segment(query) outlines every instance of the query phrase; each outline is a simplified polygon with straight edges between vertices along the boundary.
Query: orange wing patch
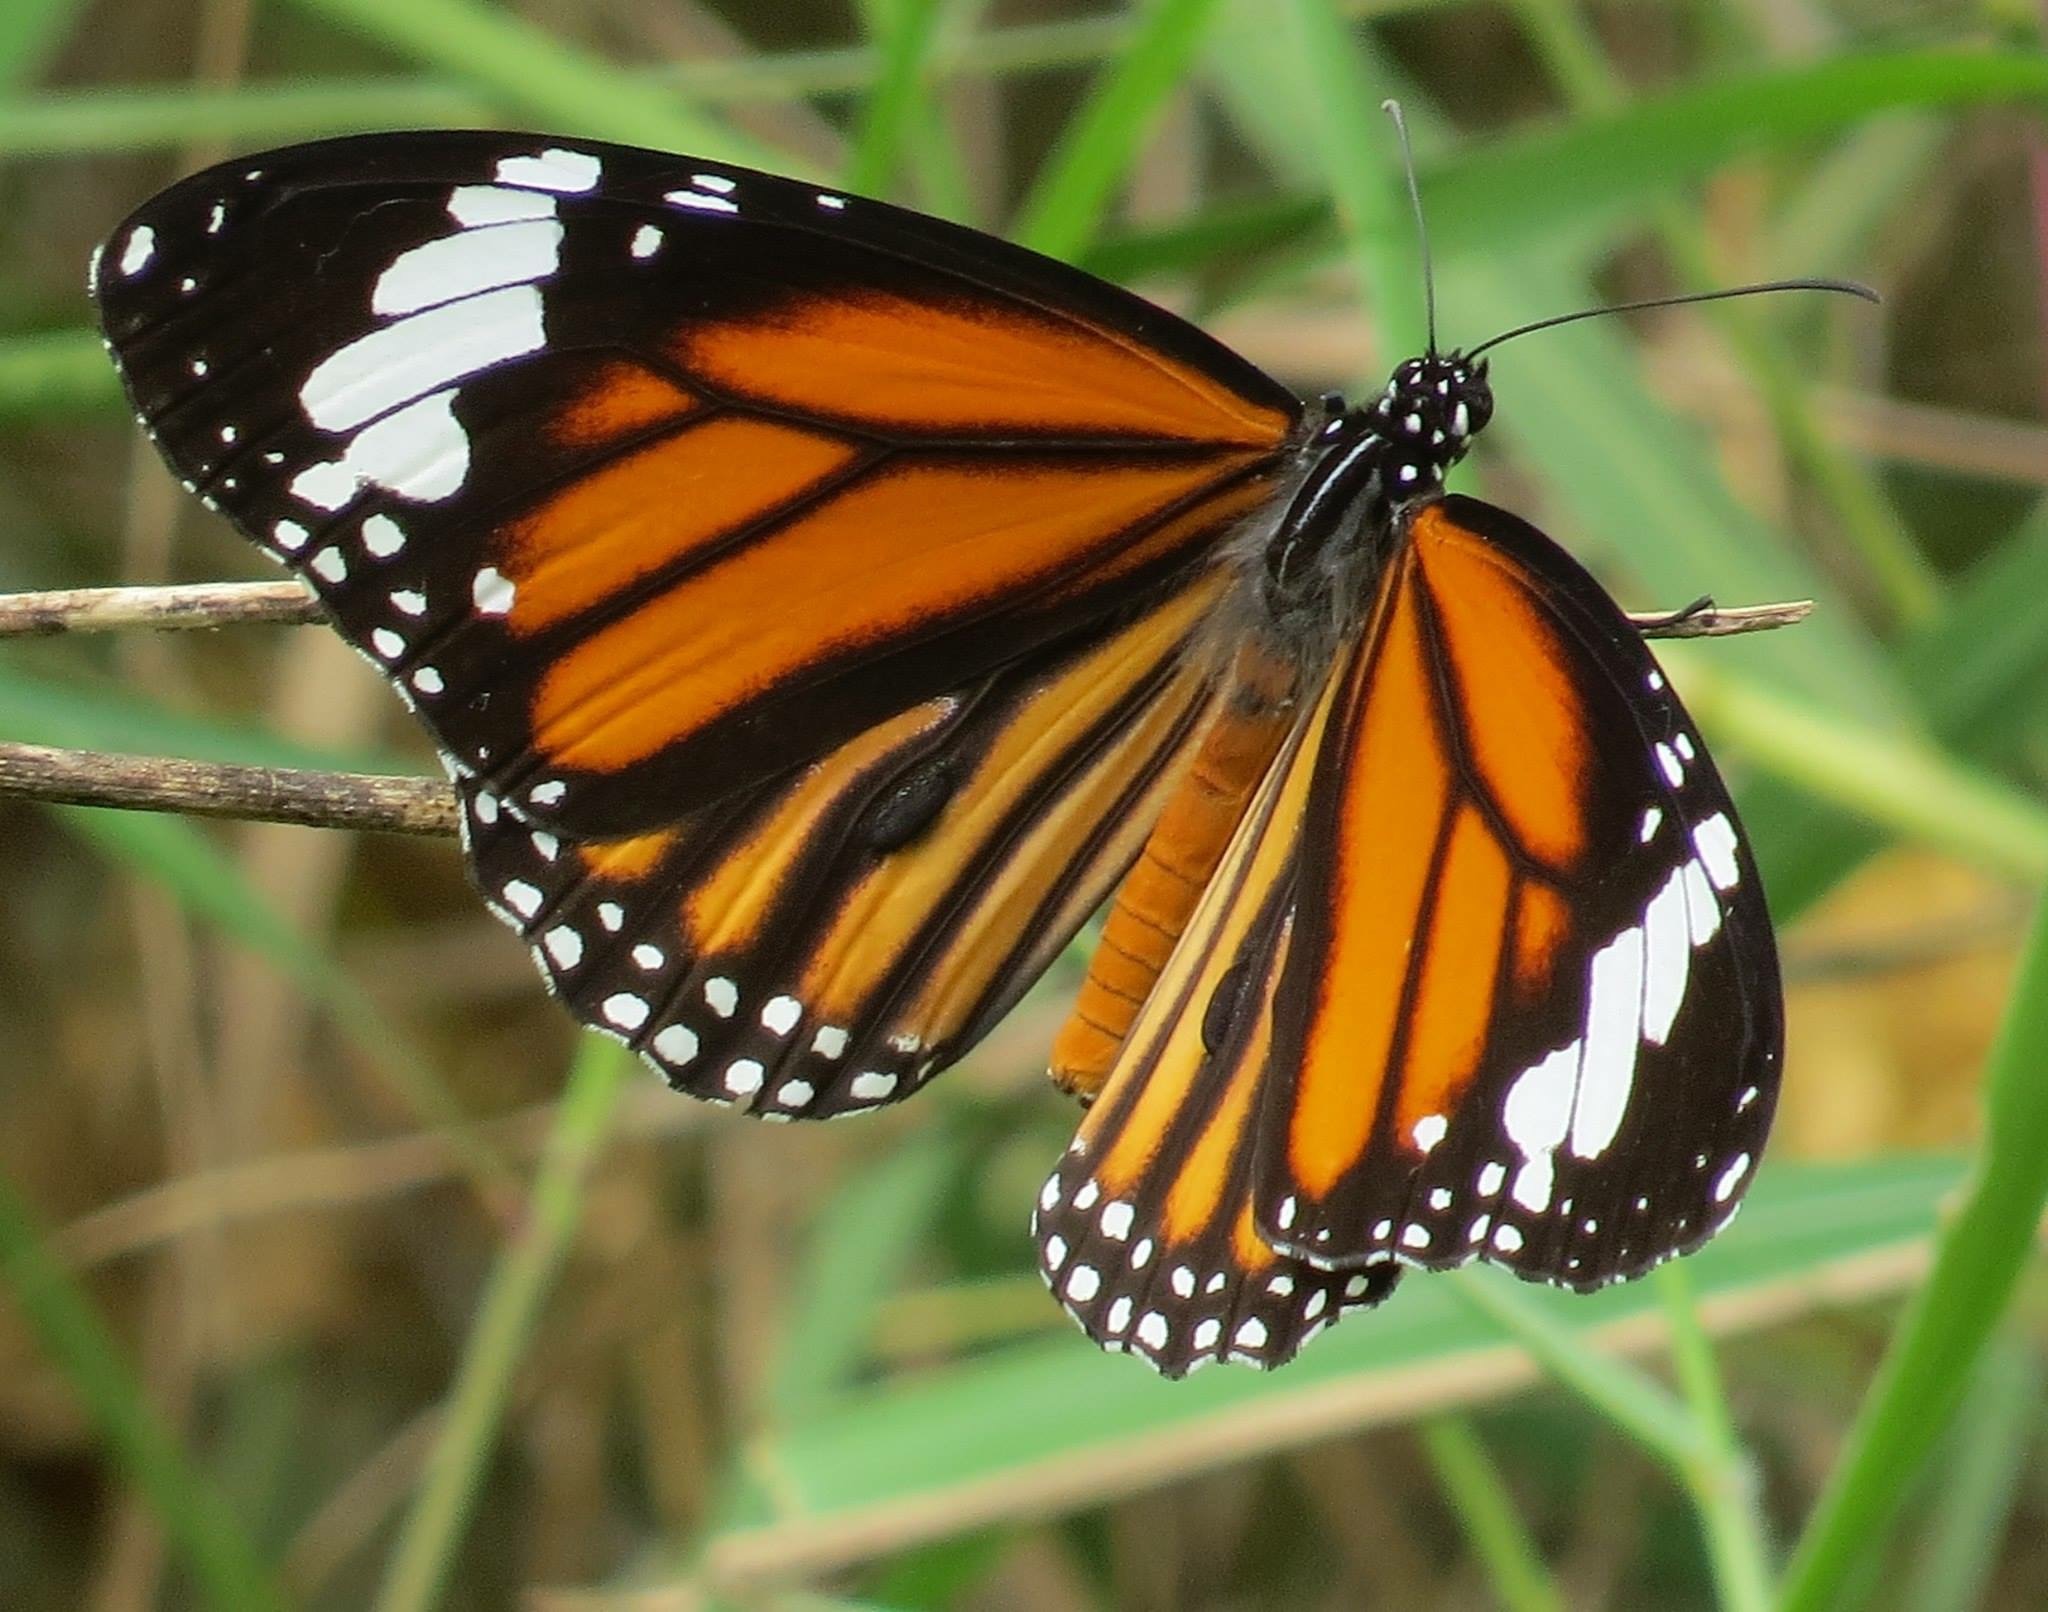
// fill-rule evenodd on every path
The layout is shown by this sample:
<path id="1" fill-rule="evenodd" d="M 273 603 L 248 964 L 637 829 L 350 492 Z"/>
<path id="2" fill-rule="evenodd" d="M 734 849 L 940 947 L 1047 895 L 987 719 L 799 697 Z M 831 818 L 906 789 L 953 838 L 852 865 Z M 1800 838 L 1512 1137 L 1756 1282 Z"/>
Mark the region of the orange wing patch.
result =
<path id="1" fill-rule="evenodd" d="M 663 426 L 675 424 L 704 406 L 703 400 L 639 364 L 625 360 L 615 360 L 602 366 L 583 389 L 570 396 L 549 424 L 548 434 L 564 447 L 602 449 Z"/>
<path id="2" fill-rule="evenodd" d="M 1452 785 L 1423 636 L 1422 602 L 1413 584 L 1413 560 L 1404 549 L 1384 583 L 1377 616 L 1350 670 L 1346 709 L 1362 713 L 1355 745 L 1362 764 L 1339 805 L 1334 837 L 1343 854 L 1327 872 L 1329 911 L 1371 911 L 1372 921 L 1341 926 L 1329 936 L 1327 958 L 1318 971 L 1317 1034 L 1304 1050 L 1283 1132 L 1293 1177 L 1310 1196 L 1322 1196 L 1358 1160 L 1374 1128 L 1382 1081 L 1396 1052 L 1417 936 L 1425 926 L 1425 904 Z"/>
<path id="3" fill-rule="evenodd" d="M 1024 431 L 1073 436 L 1123 436 L 1271 449 L 1284 439 L 1292 422 L 1276 410 L 1261 408 L 1201 373 L 1122 336 L 1011 301 L 977 301 L 960 294 L 939 302 L 866 289 L 834 296 L 795 297 L 756 316 L 688 326 L 675 341 L 680 364 L 723 392 L 780 408 L 887 430 L 978 436 Z"/>
<path id="4" fill-rule="evenodd" d="M 1012 610 L 1050 581 L 1126 541 L 1126 534 L 1217 481 L 1215 463 L 1109 470 L 1087 465 L 985 466 L 913 463 L 877 472 L 760 541 L 748 544 L 578 645 L 548 670 L 536 695 L 533 723 L 537 749 L 556 765 L 604 773 L 648 758 L 758 694 L 874 640 L 966 620 L 1001 601 Z M 921 544 L 896 541 L 909 531 L 925 535 Z"/>
<path id="5" fill-rule="evenodd" d="M 1562 670 L 1567 662 L 1553 626 L 1524 582 L 1485 544 L 1476 542 L 1434 503 L 1417 513 L 1411 528 L 1412 548 L 1425 574 L 1445 653 L 1459 686 L 1463 732 L 1491 797 L 1504 811 L 1523 848 L 1559 872 L 1571 872 L 1586 848 L 1586 798 L 1591 740 L 1582 699 Z"/>
<path id="6" fill-rule="evenodd" d="M 711 418 L 617 457 L 577 479 L 506 530 L 499 568 L 516 586 L 508 626 L 523 635 L 558 624 L 623 592 L 641 579 L 703 554 L 749 523 L 806 493 L 859 459 L 858 447 L 807 429 L 730 415 Z"/>

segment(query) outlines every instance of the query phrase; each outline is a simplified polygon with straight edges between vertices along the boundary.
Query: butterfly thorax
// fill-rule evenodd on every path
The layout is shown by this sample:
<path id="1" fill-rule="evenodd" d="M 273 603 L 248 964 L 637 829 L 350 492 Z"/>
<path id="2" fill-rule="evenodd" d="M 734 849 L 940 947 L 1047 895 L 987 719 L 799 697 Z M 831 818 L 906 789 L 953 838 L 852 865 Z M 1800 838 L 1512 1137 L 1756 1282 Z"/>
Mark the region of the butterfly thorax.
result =
<path id="1" fill-rule="evenodd" d="M 1397 515 L 1403 507 L 1440 492 L 1445 474 L 1491 417 L 1493 403 L 1485 365 L 1454 353 L 1413 358 L 1398 366 L 1379 397 L 1355 409 L 1334 394 L 1324 400 L 1322 427 L 1303 445 L 1304 474 L 1265 547 L 1262 595 L 1274 621 L 1290 637 L 1324 638 L 1326 628 L 1342 633 L 1382 567 L 1398 529 Z"/>

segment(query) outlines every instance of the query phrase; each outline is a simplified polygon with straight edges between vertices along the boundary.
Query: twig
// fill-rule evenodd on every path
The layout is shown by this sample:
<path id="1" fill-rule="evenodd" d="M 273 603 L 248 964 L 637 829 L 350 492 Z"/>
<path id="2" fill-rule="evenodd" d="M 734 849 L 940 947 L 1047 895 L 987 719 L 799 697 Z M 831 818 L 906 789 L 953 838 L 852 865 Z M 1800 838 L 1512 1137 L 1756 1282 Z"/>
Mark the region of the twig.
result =
<path id="1" fill-rule="evenodd" d="M 0 795 L 66 804 L 169 811 L 316 826 L 429 835 L 453 835 L 458 806 L 446 782 L 434 778 L 347 774 L 104 753 L 0 741 Z"/>
<path id="2" fill-rule="evenodd" d="M 208 629 L 248 623 L 308 624 L 326 621 L 325 609 L 294 580 L 267 582 L 232 582 L 159 587 L 89 588 L 0 595 L 0 637 L 99 631 L 140 627 L 164 630 Z M 1630 613 L 1629 619 L 1649 638 L 1721 636 L 1786 627 L 1805 619 L 1814 610 L 1811 600 L 1742 607 L 1706 607 L 1673 621 L 1671 613 Z"/>
<path id="3" fill-rule="evenodd" d="M 1814 604 L 1808 599 L 1750 606 L 1722 607 L 1711 605 L 1673 620 L 1671 613 L 1628 613 L 1629 619 L 1644 638 L 1687 638 L 1725 636 L 1777 629 L 1797 624 L 1812 615 Z"/>
<path id="4" fill-rule="evenodd" d="M 126 755 L 0 741 L 0 796 L 67 804 L 167 811 L 335 828 L 446 836 L 456 830 L 458 808 L 450 789 L 440 779 L 350 774 Z M 325 620 L 323 608 L 294 581 L 71 590 L 0 595 L 0 637 L 133 628 L 192 629 L 251 623 L 300 624 Z M 1706 606 L 1680 615 L 1643 613 L 1629 616 L 1645 637 L 1708 637 L 1769 630 L 1794 624 L 1812 613 L 1811 601 L 1732 608 Z"/>
<path id="5" fill-rule="evenodd" d="M 249 623 L 305 624 L 325 621 L 324 607 L 295 580 L 267 582 L 227 582 L 189 585 L 75 589 L 0 595 L 0 637 L 48 635 L 141 627 L 162 630 L 206 629 Z"/>

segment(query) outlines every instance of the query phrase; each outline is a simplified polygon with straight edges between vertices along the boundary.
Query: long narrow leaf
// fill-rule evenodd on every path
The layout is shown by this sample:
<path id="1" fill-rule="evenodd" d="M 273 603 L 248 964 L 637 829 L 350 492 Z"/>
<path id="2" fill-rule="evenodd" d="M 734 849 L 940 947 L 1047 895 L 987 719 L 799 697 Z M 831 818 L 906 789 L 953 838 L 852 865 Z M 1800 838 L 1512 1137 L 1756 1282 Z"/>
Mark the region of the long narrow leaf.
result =
<path id="1" fill-rule="evenodd" d="M 30 1211 L 6 1177 L 0 1175 L 0 1277 L 52 1360 L 60 1367 L 121 1469 L 147 1502 L 175 1552 L 189 1570 L 203 1603 L 217 1612 L 265 1612 L 285 1606 L 281 1596 L 241 1524 L 211 1481 L 193 1465 L 150 1407 L 133 1366 L 123 1358 L 92 1303 L 50 1251 Z"/>
<path id="2" fill-rule="evenodd" d="M 1782 1612 L 1819 1612 L 1838 1605 L 1859 1564 L 1881 1547 L 1896 1509 L 1949 1420 L 2035 1246 L 2036 1230 L 2048 1198 L 2048 1004 L 2048 897 L 2043 897 L 2011 991 L 2007 1017 L 1988 1069 L 1984 1146 L 1967 1198 L 1941 1239 L 1934 1269 L 1901 1323 L 1832 1478 L 1801 1539 L 1783 1591 Z"/>

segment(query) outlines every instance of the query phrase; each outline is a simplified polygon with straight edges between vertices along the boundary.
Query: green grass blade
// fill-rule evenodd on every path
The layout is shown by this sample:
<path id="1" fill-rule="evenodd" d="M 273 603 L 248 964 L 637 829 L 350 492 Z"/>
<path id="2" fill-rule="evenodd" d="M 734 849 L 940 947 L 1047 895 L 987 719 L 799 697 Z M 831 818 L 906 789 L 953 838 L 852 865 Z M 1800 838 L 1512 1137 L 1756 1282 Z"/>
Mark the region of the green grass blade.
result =
<path id="1" fill-rule="evenodd" d="M 534 1178 L 523 1225 L 509 1238 L 486 1282 L 448 1399 L 446 1420 L 393 1550 L 375 1605 L 376 1612 L 426 1612 L 440 1601 L 474 1505 L 484 1466 L 495 1448 L 515 1373 L 539 1322 L 540 1313 L 580 1221 L 590 1171 L 605 1143 L 624 1083 L 639 1065 L 623 1047 L 592 1034 L 579 1043 L 552 1130 Z"/>
<path id="2" fill-rule="evenodd" d="M 1068 259 L 1077 256 L 1097 232 L 1116 187 L 1122 182 L 1168 96 L 1179 87 L 1214 15 L 1216 0 L 1157 0 L 1143 11 L 1141 30 L 1128 49 L 1109 65 L 1061 134 L 1020 209 L 1013 231 L 1014 238 L 1037 250 Z"/>
<path id="3" fill-rule="evenodd" d="M 1766 1559 L 1756 1466 L 1736 1434 L 1711 1343 L 1701 1325 L 1689 1273 L 1681 1263 L 1663 1265 L 1651 1276 L 1662 1294 L 1672 1342 L 1673 1362 L 1684 1401 L 1704 1440 L 1703 1458 L 1689 1466 L 1683 1476 L 1703 1529 L 1721 1607 L 1727 1612 L 1767 1612 L 1771 1602 L 1770 1574 Z"/>
<path id="4" fill-rule="evenodd" d="M 83 0 L 11 0 L 9 5 L 0 9 L 0 92 L 12 92 L 37 79 L 68 35 L 78 13 L 83 9 Z"/>
<path id="5" fill-rule="evenodd" d="M 1887 110 L 1986 103 L 2041 104 L 2048 101 L 2048 58 L 2027 50 L 1917 50 L 1846 57 L 1752 73 L 1690 87 L 1607 114 L 1581 117 L 1542 133 L 1512 136 L 1479 151 L 1424 192 L 1435 224 L 1439 212 L 1458 217 L 1445 236 L 1462 250 L 1483 245 L 1471 228 L 1482 223 L 1494 229 L 1495 248 L 1551 234 L 1563 218 L 1639 218 L 1644 203 L 1745 154 L 1829 134 Z"/>
<path id="6" fill-rule="evenodd" d="M 2048 596 L 2048 500 L 2007 542 L 1951 585 L 1942 613 L 1901 642 L 1896 659 L 1900 682 L 1915 703 L 1927 729 L 1939 743 L 1984 765 L 1998 764 L 2020 749 L 2024 732 L 2048 716 L 2048 637 L 2039 630 L 2038 600 Z M 1756 840 L 1774 910 L 1789 916 L 1800 912 L 1870 854 L 1880 841 L 1866 820 L 1837 810 L 1816 810 L 1818 797 L 1766 778 L 1745 793 L 1744 817 Z"/>
<path id="7" fill-rule="evenodd" d="M 1897 1506 L 1947 1425 L 2035 1247 L 2036 1230 L 2048 1198 L 2048 968 L 2048 898 L 2043 898 L 2011 988 L 2006 1019 L 1988 1067 L 1983 1151 L 1962 1207 L 1940 1239 L 1934 1269 L 1902 1319 L 1825 1492 L 1808 1522 L 1782 1592 L 1782 1612 L 1819 1612 L 1838 1605 L 1859 1564 L 1882 1548 Z"/>
<path id="8" fill-rule="evenodd" d="M 1713 313 L 1754 389 L 1767 404 L 1788 458 L 1804 473 L 1902 620 L 1922 621 L 1938 606 L 1941 591 L 1938 578 L 1873 480 L 1825 434 L 1800 372 L 1785 354 L 1758 329 L 1748 309 L 1724 306 Z M 1552 0 L 1517 0 L 1515 10 L 1571 105 L 1583 115 L 1609 112 L 1626 94 L 1624 81 L 1608 62 L 1591 27 L 1575 8 Z M 1716 269 L 1707 235 L 1693 216 L 1668 204 L 1658 209 L 1661 240 L 1683 276 L 1683 289 L 1712 290 L 1727 282 Z"/>
<path id="9" fill-rule="evenodd" d="M 1618 1429 L 1679 1476 L 1709 1454 L 1703 1432 L 1679 1401 L 1646 1374 L 1609 1356 L 1585 1340 L 1576 1327 L 1563 1320 L 1516 1279 L 1495 1268 L 1468 1265 L 1443 1277 L 1471 1305 L 1527 1351 L 1547 1373 L 1577 1394 Z"/>
<path id="10" fill-rule="evenodd" d="M 0 102 L 0 150 L 17 157 L 205 143 L 239 146 L 379 128 L 488 125 L 502 120 L 509 103 L 498 93 L 480 91 L 471 79 L 385 74 L 306 83 L 261 81 L 227 87 L 72 87 L 15 103 Z M 765 105 L 865 91 L 881 69 L 875 49 L 864 44 L 690 61 L 624 70 L 639 86 L 669 91 L 698 106 Z M 931 63 L 935 78 L 1000 77 L 1098 61 L 1127 50 L 1142 21 L 1130 12 L 1104 12 L 1062 20 L 973 30 L 939 40 Z M 1349 14 L 1390 15 L 1442 6 L 1447 0 L 1351 0 Z"/>
<path id="11" fill-rule="evenodd" d="M 1373 1315 L 1352 1318 L 1273 1375 L 1221 1368 L 1169 1385 L 1132 1360 L 1103 1354 L 1061 1321 L 1043 1296 L 1051 1336 L 1004 1345 L 839 1399 L 820 1415 L 761 1439 L 750 1467 L 761 1475 L 707 1545 L 720 1573 L 791 1572 L 835 1564 L 965 1528 L 1083 1504 L 1371 1425 L 1487 1398 L 1527 1381 L 1528 1366 L 1491 1319 L 1461 1300 L 1451 1280 L 1412 1279 Z M 1734 1225 L 1688 1262 L 1708 1321 L 1784 1313 L 1810 1301 L 1819 1272 L 1866 1266 L 1871 1254 L 1923 1235 L 1960 1171 L 1952 1161 L 1904 1158 L 1854 1166 L 1766 1168 Z M 1633 1283 L 1582 1296 L 1517 1286 L 1516 1296 L 1590 1351 L 1626 1328 L 1640 1345 L 1661 1322 L 1661 1301 L 1647 1283 Z M 1669 1395 L 1656 1391 L 1667 1415 L 1684 1424 Z"/>
<path id="12" fill-rule="evenodd" d="M 1502 1607 L 1509 1612 L 1566 1612 L 1564 1599 L 1515 1509 L 1514 1501 L 1477 1432 L 1465 1417 L 1445 1416 L 1426 1419 L 1418 1429 L 1422 1445 L 1444 1494 Z"/>
<path id="13" fill-rule="evenodd" d="M 914 118 L 942 12 L 941 0 L 867 0 L 863 7 L 881 59 L 876 78 L 866 101 L 845 176 L 846 188 L 859 194 L 881 196 L 890 192 Z"/>
<path id="14" fill-rule="evenodd" d="M 832 1403 L 864 1356 L 877 1314 L 904 1261 L 925 1238 L 962 1161 L 965 1139 L 957 1127 L 911 1140 L 859 1174 L 821 1206 L 814 1218 L 817 1231 L 791 1290 L 801 1296 L 782 1334 L 781 1350 L 768 1386 L 768 1403 L 775 1418 L 791 1422 L 805 1420 Z"/>
<path id="15" fill-rule="evenodd" d="M 1372 54 L 1359 48 L 1331 0 L 1293 0 L 1285 12 L 1299 57 L 1295 68 L 1313 118 L 1335 216 L 1357 279 L 1362 305 L 1371 312 L 1378 350 L 1387 363 L 1425 348 L 1419 249 L 1414 233 L 1392 125 L 1381 107 L 1392 91 Z"/>
<path id="16" fill-rule="evenodd" d="M 475 127 L 503 121 L 503 107 L 472 87 L 446 79 L 381 75 L 373 77 L 325 77 L 313 82 L 263 82 L 222 87 L 195 84 L 171 89 L 141 86 L 79 87 L 0 103 L 0 148 L 16 159 L 192 145 L 216 145 L 243 149 L 346 132 L 425 127 Z"/>
<path id="17" fill-rule="evenodd" d="M 0 664 L 0 737 L 27 743 L 275 767 L 409 774 L 419 770 L 412 758 L 375 750 L 337 749 L 301 742 L 255 726 L 241 726 L 232 719 L 170 709 L 121 685 L 94 680 L 66 681 L 17 672 Z"/>
<path id="18" fill-rule="evenodd" d="M 95 331 L 63 330 L 0 337 L 0 418 L 46 421 L 65 414 L 113 409 L 123 401 L 118 378 Z M 80 264 L 80 286 L 85 271 Z"/>
<path id="19" fill-rule="evenodd" d="M 1913 1531 L 1915 1552 L 1902 1604 L 1916 1612 L 1969 1612 L 1987 1605 L 1987 1589 L 2028 1477 L 2030 1448 L 2039 1431 L 2039 1410 L 2043 1402 L 2043 1367 L 2036 1350 L 2017 1338 L 1986 1352 L 1947 1444 L 1927 1515 Z"/>
<path id="20" fill-rule="evenodd" d="M 89 1299 L 51 1253 L 30 1210 L 5 1175 L 0 1175 L 0 1277 L 46 1352 L 61 1369 L 118 1466 L 148 1504 L 173 1552 L 188 1570 L 199 1603 L 220 1612 L 268 1612 L 286 1605 L 235 1514 L 207 1476 L 195 1467 L 149 1405 L 142 1386 Z"/>
<path id="21" fill-rule="evenodd" d="M 1914 737 L 1863 725 L 1810 702 L 1665 646 L 1664 659 L 1676 669 L 1688 705 L 1708 733 L 1728 736 L 1751 758 L 1818 799 L 1843 808 L 1873 824 L 1958 854 L 2006 875 L 2032 883 L 2048 877 L 2048 805 Z"/>
<path id="22" fill-rule="evenodd" d="M 691 107 L 684 96 L 669 87 L 647 81 L 580 50 L 508 10 L 465 0 L 294 0 L 300 8 L 487 91 L 506 108 L 566 130 L 653 147 L 773 167 L 787 161 L 780 154 Z"/>

